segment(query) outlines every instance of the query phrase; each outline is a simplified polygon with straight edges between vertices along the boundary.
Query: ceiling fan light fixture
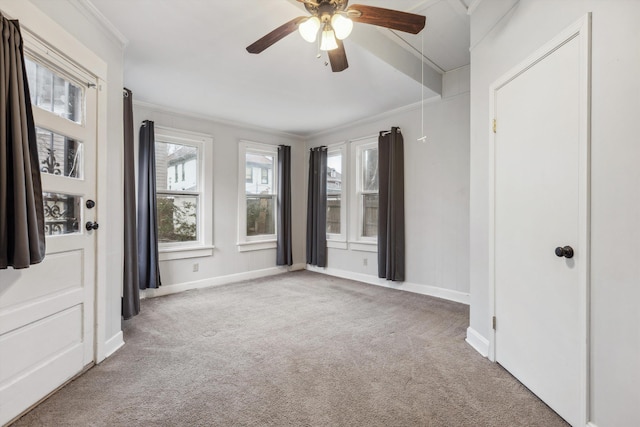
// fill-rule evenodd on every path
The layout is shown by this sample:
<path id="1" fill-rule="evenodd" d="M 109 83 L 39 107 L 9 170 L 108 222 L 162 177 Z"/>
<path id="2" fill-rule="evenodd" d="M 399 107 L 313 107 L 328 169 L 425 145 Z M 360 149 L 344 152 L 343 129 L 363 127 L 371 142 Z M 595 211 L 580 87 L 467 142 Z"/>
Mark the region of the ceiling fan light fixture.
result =
<path id="1" fill-rule="evenodd" d="M 335 13 L 331 19 L 331 24 L 335 32 L 335 35 L 338 39 L 343 40 L 347 38 L 350 35 L 353 28 L 353 21 L 347 17 L 339 13 Z"/>
<path id="2" fill-rule="evenodd" d="M 328 51 L 333 50 L 338 48 L 338 46 L 333 29 L 329 28 L 322 31 L 322 37 L 321 41 L 320 50 L 324 51 Z"/>
<path id="3" fill-rule="evenodd" d="M 316 41 L 317 35 L 320 28 L 320 20 L 314 16 L 309 18 L 300 24 L 298 28 L 300 34 L 305 41 L 312 43 Z"/>

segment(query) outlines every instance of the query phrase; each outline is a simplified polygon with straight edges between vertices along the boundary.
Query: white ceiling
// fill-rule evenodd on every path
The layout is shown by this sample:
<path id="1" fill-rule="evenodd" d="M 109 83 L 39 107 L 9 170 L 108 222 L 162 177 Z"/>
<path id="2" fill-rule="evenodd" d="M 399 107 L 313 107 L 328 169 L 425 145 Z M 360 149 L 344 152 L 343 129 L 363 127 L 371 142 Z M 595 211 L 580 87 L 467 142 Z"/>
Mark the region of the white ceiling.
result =
<path id="1" fill-rule="evenodd" d="M 125 53 L 125 86 L 133 91 L 135 99 L 202 116 L 253 125 L 305 136 L 418 102 L 421 98 L 420 59 L 421 43 L 424 43 L 425 68 L 434 75 L 469 64 L 469 21 L 466 11 L 470 0 L 359 0 L 350 2 L 423 14 L 428 18 L 425 30 L 417 36 L 356 23 L 352 35 L 344 42 L 350 68 L 340 73 L 332 73 L 326 56 L 316 59 L 317 47 L 304 41 L 297 33 L 293 33 L 258 55 L 246 53 L 245 47 L 287 21 L 306 14 L 302 5 L 293 0 L 89 0 L 128 41 Z M 439 87 L 429 83 L 424 91 L 425 97 L 439 96 Z M 377 50 L 389 40 L 397 52 L 387 53 Z M 410 77 L 404 72 L 412 67 L 418 70 L 417 78 Z"/>

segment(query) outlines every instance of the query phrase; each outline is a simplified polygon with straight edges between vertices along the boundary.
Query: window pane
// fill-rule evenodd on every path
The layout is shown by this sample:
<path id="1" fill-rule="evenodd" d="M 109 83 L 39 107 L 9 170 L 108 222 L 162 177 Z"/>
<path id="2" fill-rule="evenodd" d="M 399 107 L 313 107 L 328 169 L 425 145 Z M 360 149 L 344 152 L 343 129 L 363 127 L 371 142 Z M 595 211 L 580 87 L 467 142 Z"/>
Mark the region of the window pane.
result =
<path id="1" fill-rule="evenodd" d="M 363 224 L 362 237 L 377 237 L 378 229 L 378 214 L 379 198 L 378 194 L 362 194 L 363 210 Z"/>
<path id="2" fill-rule="evenodd" d="M 342 154 L 338 152 L 336 153 L 329 153 L 327 157 L 327 233 L 336 234 L 341 234 L 341 206 L 342 184 Z"/>
<path id="3" fill-rule="evenodd" d="M 248 195 L 246 199 L 246 206 L 247 210 L 246 221 L 246 236 L 268 235 L 275 234 L 275 213 L 274 209 L 275 205 L 275 196 L 271 195 Z"/>
<path id="4" fill-rule="evenodd" d="M 362 156 L 361 160 L 362 168 L 362 190 L 366 192 L 372 191 L 377 192 L 378 190 L 378 149 L 377 148 L 369 148 L 362 151 Z"/>
<path id="5" fill-rule="evenodd" d="M 167 195 L 157 194 L 157 201 L 158 227 L 159 243 L 165 243 L 180 242 L 197 241 L 197 226 L 198 196 L 180 195 Z"/>
<path id="6" fill-rule="evenodd" d="M 275 194 L 274 181 L 273 182 L 274 176 L 273 172 L 275 167 L 275 156 L 270 154 L 265 154 L 253 152 L 246 152 L 246 161 L 247 177 L 248 175 L 248 169 L 252 169 L 252 176 L 261 176 L 260 180 L 256 179 L 256 182 L 251 182 L 247 181 L 245 187 L 246 195 Z"/>
<path id="7" fill-rule="evenodd" d="M 245 169 L 245 179 L 247 183 L 251 183 L 253 180 L 253 172 L 252 168 L 247 166 Z"/>
<path id="8" fill-rule="evenodd" d="M 157 191 L 167 190 L 178 191 L 198 191 L 198 168 L 197 164 L 198 160 L 198 149 L 193 146 L 160 142 L 156 142 L 155 147 L 156 151 L 155 155 L 156 159 L 156 181 Z"/>
<path id="9" fill-rule="evenodd" d="M 326 220 L 327 228 L 327 233 L 336 234 L 341 234 L 341 198 L 338 194 L 338 196 L 328 196 L 327 201 L 327 216 Z"/>
<path id="10" fill-rule="evenodd" d="M 81 197 L 63 194 L 44 192 L 43 197 L 45 224 L 45 235 L 61 235 L 79 233 L 80 211 L 80 207 Z"/>
<path id="11" fill-rule="evenodd" d="M 25 64 L 27 72 L 27 76 L 31 99 L 31 103 L 36 106 L 64 118 L 68 119 L 77 123 L 82 123 L 82 117 L 83 91 L 81 87 L 60 76 L 51 70 L 40 64 L 32 61 L 28 58 L 25 58 Z"/>
<path id="12" fill-rule="evenodd" d="M 49 174 L 58 175 L 75 178 L 82 178 L 81 174 L 82 168 L 82 143 L 73 139 L 52 132 L 41 128 L 36 128 L 39 160 L 41 172 Z"/>

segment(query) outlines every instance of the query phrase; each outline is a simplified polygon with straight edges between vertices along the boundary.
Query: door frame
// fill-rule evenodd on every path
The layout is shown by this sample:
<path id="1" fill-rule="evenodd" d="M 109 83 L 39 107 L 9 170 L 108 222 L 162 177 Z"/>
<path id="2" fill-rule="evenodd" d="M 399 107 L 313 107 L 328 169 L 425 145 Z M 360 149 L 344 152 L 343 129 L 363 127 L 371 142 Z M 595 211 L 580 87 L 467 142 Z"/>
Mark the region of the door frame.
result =
<path id="1" fill-rule="evenodd" d="M 496 169 L 495 154 L 496 132 L 494 132 L 494 121 L 497 116 L 497 94 L 500 89 L 571 40 L 578 39 L 580 47 L 580 105 L 579 118 L 580 122 L 579 137 L 579 191 L 578 246 L 584 255 L 584 261 L 577 265 L 579 286 L 580 340 L 581 344 L 580 355 L 581 424 L 586 426 L 590 416 L 589 400 L 590 392 L 590 363 L 589 359 L 590 333 L 590 189 L 591 89 L 591 13 L 588 13 L 490 85 L 490 111 L 489 136 L 489 245 L 489 309 L 490 317 L 486 320 L 490 326 L 489 359 L 496 362 L 496 332 L 492 326 L 493 318 L 496 314 L 495 245 L 495 235 Z"/>

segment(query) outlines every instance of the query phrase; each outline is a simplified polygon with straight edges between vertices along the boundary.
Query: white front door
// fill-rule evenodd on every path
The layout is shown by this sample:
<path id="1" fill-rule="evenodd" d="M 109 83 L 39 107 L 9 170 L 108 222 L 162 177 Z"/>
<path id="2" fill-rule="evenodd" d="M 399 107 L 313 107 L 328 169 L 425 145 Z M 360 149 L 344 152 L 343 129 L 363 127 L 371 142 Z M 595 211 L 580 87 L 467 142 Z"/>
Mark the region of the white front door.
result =
<path id="1" fill-rule="evenodd" d="M 94 361 L 95 293 L 95 236 L 98 230 L 87 230 L 87 224 L 96 222 L 96 196 L 96 98 L 95 79 L 52 54 L 40 55 L 36 51 L 27 53 L 27 69 L 38 140 L 39 160 L 42 172 L 47 252 L 42 263 L 23 270 L 5 270 L 0 272 L 0 425 L 8 422 L 73 377 Z"/>
<path id="2" fill-rule="evenodd" d="M 494 141 L 495 180 L 494 209 L 495 359 L 560 415 L 575 426 L 584 420 L 585 391 L 586 280 L 584 274 L 588 260 L 588 244 L 586 240 L 586 151 L 588 147 L 584 113 L 587 109 L 584 81 L 584 41 L 578 34 L 549 46 L 548 50 L 495 90 L 496 131 Z"/>

